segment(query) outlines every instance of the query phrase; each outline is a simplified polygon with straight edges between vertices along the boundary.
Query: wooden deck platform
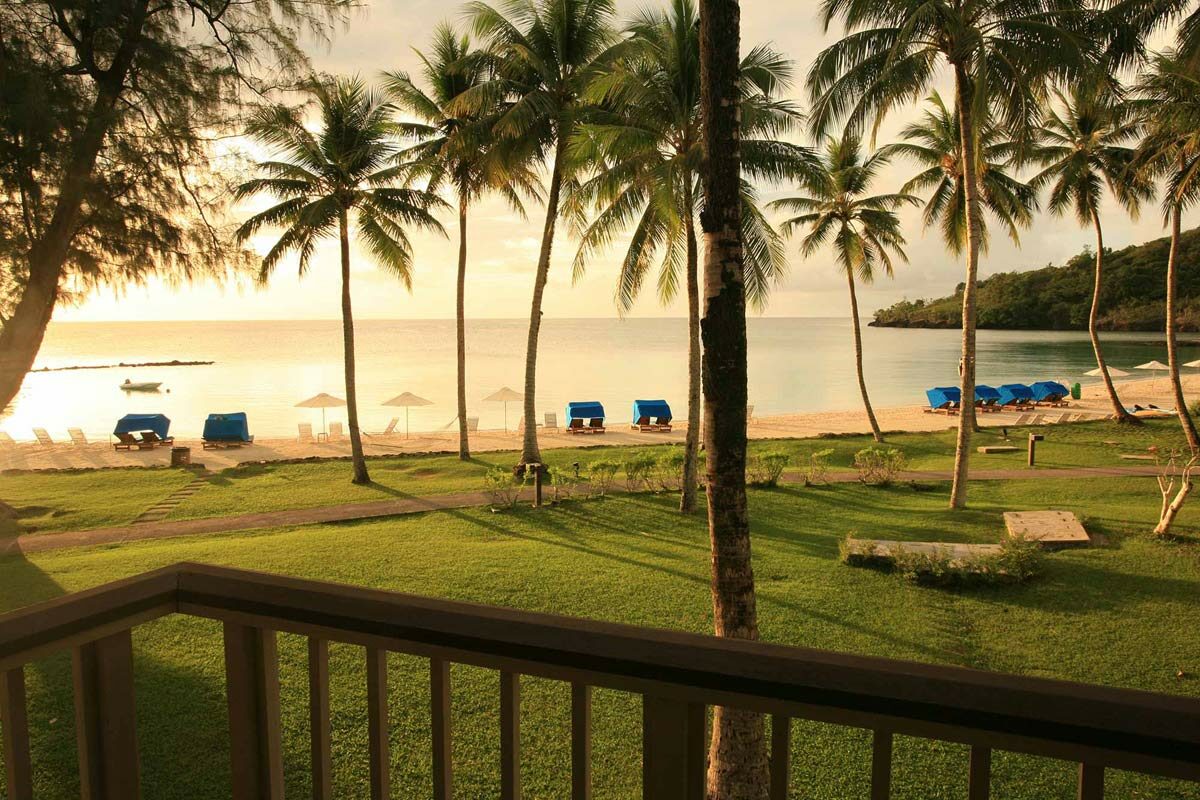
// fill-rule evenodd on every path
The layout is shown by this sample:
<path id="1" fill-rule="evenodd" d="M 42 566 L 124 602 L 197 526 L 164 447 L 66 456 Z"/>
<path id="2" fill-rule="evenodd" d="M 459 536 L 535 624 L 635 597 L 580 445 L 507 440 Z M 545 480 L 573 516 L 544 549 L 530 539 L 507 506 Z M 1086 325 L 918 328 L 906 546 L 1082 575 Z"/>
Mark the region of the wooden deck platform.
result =
<path id="1" fill-rule="evenodd" d="M 1078 519 L 1073 513 L 1065 511 L 1029 511 L 1025 512 L 1004 512 L 1004 518 L 1008 536 L 1017 536 L 1037 542 L 1046 548 L 1085 547 L 1091 543 L 1091 538 Z"/>

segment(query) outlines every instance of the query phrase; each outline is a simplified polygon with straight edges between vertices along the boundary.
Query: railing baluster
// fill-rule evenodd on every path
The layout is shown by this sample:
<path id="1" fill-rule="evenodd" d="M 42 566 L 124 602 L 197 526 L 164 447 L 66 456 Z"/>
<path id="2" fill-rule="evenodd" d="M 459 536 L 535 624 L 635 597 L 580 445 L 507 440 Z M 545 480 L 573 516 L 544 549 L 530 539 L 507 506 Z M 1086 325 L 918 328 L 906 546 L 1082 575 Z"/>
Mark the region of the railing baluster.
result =
<path id="1" fill-rule="evenodd" d="M 890 731 L 875 730 L 873 735 L 871 781 L 871 800 L 889 800 L 890 793 L 892 762 L 893 735 Z"/>
<path id="2" fill-rule="evenodd" d="M 24 667 L 17 667 L 0 673 L 0 733 L 3 737 L 3 755 L 6 772 L 6 783 L 9 800 L 32 800 L 32 774 L 24 675 Z"/>
<path id="3" fill-rule="evenodd" d="M 770 768 L 770 800 L 786 800 L 788 796 L 790 772 L 790 745 L 791 721 L 789 717 L 774 714 L 771 719 L 772 733 Z"/>
<path id="4" fill-rule="evenodd" d="M 274 631 L 228 622 L 224 624 L 224 643 L 230 734 L 232 797 L 236 800 L 283 800 L 283 774 L 280 735 L 280 692 L 276 635 Z"/>
<path id="5" fill-rule="evenodd" d="M 73 662 L 76 726 L 82 797 L 86 800 L 132 800 L 141 797 L 134 697 L 132 641 L 130 630 L 126 630 L 74 648 Z"/>
<path id="6" fill-rule="evenodd" d="M 591 687 L 584 684 L 572 683 L 572 716 L 571 739 L 572 773 L 572 800 L 591 800 L 592 794 L 591 750 L 591 724 L 592 720 Z"/>
<path id="7" fill-rule="evenodd" d="M 390 792 L 390 752 L 388 720 L 387 664 L 387 651 L 372 648 L 366 648 L 370 778 L 370 795 L 373 800 L 388 800 Z"/>
<path id="8" fill-rule="evenodd" d="M 703 705 L 644 695 L 643 700 L 643 797 L 647 800 L 703 800 L 705 785 L 705 709 Z"/>
<path id="9" fill-rule="evenodd" d="M 310 637 L 308 641 L 310 734 L 311 738 L 311 761 L 313 800 L 333 800 L 332 783 L 331 733 L 328 642 L 322 639 Z"/>
<path id="10" fill-rule="evenodd" d="M 1104 796 L 1104 767 L 1092 764 L 1080 763 L 1079 770 L 1078 800 L 1102 800 Z"/>
<path id="11" fill-rule="evenodd" d="M 500 675 L 501 773 L 501 800 L 521 800 L 520 754 L 520 674 L 502 671 Z"/>
<path id="12" fill-rule="evenodd" d="M 435 658 L 430 660 L 431 686 L 431 721 L 434 800 L 451 800 L 453 795 L 452 760 L 451 685 L 450 663 L 444 660 Z"/>
<path id="13" fill-rule="evenodd" d="M 988 800 L 990 796 L 991 756 L 991 749 L 984 747 L 972 746 L 970 750 L 969 763 L 969 777 L 968 800 Z"/>

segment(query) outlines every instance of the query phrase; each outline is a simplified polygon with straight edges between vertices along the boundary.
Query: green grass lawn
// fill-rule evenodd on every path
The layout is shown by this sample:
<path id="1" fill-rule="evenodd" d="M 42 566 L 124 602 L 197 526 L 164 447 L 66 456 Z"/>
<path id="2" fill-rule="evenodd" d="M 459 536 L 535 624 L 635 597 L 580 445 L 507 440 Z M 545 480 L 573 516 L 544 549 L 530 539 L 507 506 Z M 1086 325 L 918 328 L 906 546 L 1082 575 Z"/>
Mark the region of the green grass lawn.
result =
<path id="1" fill-rule="evenodd" d="M 1152 480 L 1140 479 L 1027 481 L 972 484 L 970 511 L 946 511 L 946 487 L 873 489 L 854 484 L 750 492 L 762 636 L 770 641 L 1200 696 L 1200 644 L 1194 622 L 1200 612 L 1200 505 L 1191 504 L 1180 518 L 1181 543 L 1158 543 L 1145 537 L 1159 500 Z M 711 631 L 707 536 L 703 517 L 679 517 L 673 496 L 634 495 L 500 514 L 476 508 L 375 521 L 53 552 L 0 561 L 0 611 L 186 559 L 550 612 L 699 632 Z M 146 797 L 186 800 L 227 797 L 228 763 L 220 628 L 213 622 L 169 617 L 136 632 L 138 717 Z M 1027 585 L 954 592 L 916 587 L 892 575 L 840 565 L 837 544 L 845 536 L 992 542 L 999 536 L 1003 509 L 1071 509 L 1110 540 L 1106 547 L 1052 554 L 1042 577 Z M 457 665 L 452 673 L 457 797 L 488 798 L 498 796 L 498 675 Z M 30 667 L 31 724 L 40 799 L 78 797 L 68 658 L 55 656 Z M 826 800 L 867 796 L 870 750 L 868 733 L 821 724 L 797 723 L 793 743 L 793 796 Z M 431 795 L 427 667 L 421 659 L 395 655 L 391 657 L 390 707 L 394 797 L 421 798 Z M 553 681 L 527 679 L 523 698 L 524 796 L 557 800 L 568 796 L 569 688 Z M 334 646 L 331 651 L 335 776 L 338 798 L 367 798 L 365 671 L 361 648 Z M 633 696 L 605 690 L 596 694 L 594 756 L 597 798 L 639 798 L 640 710 Z M 894 797 L 906 800 L 966 796 L 966 749 L 905 737 L 897 742 Z M 285 765 L 288 797 L 308 795 L 305 642 L 291 635 L 281 637 Z M 1010 800 L 1073 799 L 1074 765 L 1001 753 L 996 755 L 993 796 Z M 1111 772 L 1107 797 L 1182 800 L 1200 797 L 1197 787 Z"/>

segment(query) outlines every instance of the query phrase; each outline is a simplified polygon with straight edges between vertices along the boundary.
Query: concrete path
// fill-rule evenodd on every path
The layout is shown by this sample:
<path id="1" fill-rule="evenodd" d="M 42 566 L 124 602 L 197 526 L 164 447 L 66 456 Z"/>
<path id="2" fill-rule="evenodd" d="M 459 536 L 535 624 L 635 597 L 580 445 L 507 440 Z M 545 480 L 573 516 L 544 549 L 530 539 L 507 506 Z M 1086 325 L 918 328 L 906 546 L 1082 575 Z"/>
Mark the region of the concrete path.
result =
<path id="1" fill-rule="evenodd" d="M 320 507 L 261 512 L 241 515 L 139 523 L 121 526 L 54 533 L 28 534 L 0 542 L 0 555 L 39 552 L 74 547 L 176 537 L 377 518 L 431 511 L 484 506 L 490 502 L 485 492 L 463 492 L 451 494 L 404 498 Z M 1144 477 L 1158 474 L 1157 469 L 1148 467 L 979 470 L 971 473 L 971 480 L 1044 479 L 1061 479 L 1107 477 Z M 898 476 L 897 481 L 948 481 L 952 476 L 949 471 L 907 471 Z M 856 473 L 839 472 L 828 475 L 829 483 L 853 483 L 859 479 Z M 790 471 L 784 477 L 791 483 L 799 482 L 800 472 Z M 530 498 L 527 492 L 522 499 Z"/>

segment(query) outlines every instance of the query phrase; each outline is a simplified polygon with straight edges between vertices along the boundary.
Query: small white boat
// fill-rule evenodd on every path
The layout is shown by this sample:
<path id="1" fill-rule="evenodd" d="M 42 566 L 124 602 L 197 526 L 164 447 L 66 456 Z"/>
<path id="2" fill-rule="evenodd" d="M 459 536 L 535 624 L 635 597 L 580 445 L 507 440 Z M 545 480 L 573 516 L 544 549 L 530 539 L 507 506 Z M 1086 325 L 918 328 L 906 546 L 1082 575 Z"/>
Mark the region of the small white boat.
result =
<path id="1" fill-rule="evenodd" d="M 120 388 L 125 391 L 130 391 L 151 392 L 158 391 L 162 383 L 160 382 L 133 382 L 127 379 L 124 383 L 120 384 Z"/>

